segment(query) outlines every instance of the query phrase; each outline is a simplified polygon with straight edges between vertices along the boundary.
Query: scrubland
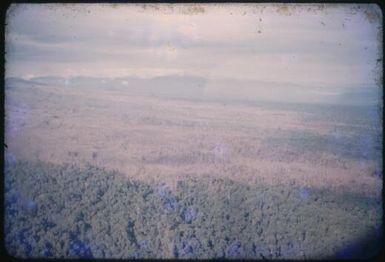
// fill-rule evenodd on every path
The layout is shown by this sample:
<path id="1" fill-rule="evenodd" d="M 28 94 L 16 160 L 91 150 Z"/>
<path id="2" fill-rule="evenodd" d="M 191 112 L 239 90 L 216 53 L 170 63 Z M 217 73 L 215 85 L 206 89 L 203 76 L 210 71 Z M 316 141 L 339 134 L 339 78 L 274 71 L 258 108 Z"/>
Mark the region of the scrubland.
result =
<path id="1" fill-rule="evenodd" d="M 8 88 L 5 95 L 5 205 L 5 241 L 8 252 L 16 257 L 64 257 L 127 258 L 268 258 L 274 259 L 348 257 L 371 255 L 382 240 L 382 157 L 381 153 L 382 133 L 378 112 L 364 108 L 291 105 L 287 107 L 262 103 L 246 104 L 221 101 L 207 101 L 168 99 L 152 96 L 136 96 L 123 89 L 112 90 L 85 88 L 79 89 L 49 86 Z"/>

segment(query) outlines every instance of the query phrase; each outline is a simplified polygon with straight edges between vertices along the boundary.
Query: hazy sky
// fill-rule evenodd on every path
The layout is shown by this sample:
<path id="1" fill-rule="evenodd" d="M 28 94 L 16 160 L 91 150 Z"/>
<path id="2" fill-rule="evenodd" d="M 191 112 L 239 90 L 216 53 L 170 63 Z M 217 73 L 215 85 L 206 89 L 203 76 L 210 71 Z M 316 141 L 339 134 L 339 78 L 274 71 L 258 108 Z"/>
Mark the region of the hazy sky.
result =
<path id="1" fill-rule="evenodd" d="M 204 76 L 209 79 L 225 78 L 253 80 L 311 86 L 323 86 L 356 87 L 362 85 L 373 85 L 378 72 L 374 71 L 381 47 L 379 39 L 379 31 L 382 21 L 381 9 L 374 5 L 330 5 L 322 9 L 317 5 L 287 5 L 260 4 L 206 5 L 113 5 L 92 4 L 88 5 L 52 4 L 20 4 L 11 6 L 7 14 L 6 41 L 6 76 L 30 77 L 47 75 L 66 76 L 82 75 L 115 77 L 120 76 L 133 76 L 148 77 L 171 74 Z"/>

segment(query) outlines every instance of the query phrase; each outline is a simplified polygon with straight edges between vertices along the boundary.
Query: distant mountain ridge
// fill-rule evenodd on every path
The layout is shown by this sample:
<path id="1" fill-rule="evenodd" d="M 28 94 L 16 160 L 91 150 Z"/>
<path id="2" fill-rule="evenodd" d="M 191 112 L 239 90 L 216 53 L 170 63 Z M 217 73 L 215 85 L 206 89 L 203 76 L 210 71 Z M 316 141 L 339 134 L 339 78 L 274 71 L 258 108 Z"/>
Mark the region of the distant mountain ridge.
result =
<path id="1" fill-rule="evenodd" d="M 358 105 L 376 105 L 381 102 L 382 96 L 379 87 L 353 88 L 341 90 L 331 87 L 309 87 L 298 85 L 291 83 L 269 82 L 248 80 L 224 79 L 208 79 L 204 77 L 191 75 L 166 75 L 147 78 L 142 78 L 130 76 L 113 78 L 101 77 L 75 76 L 66 78 L 57 76 L 44 76 L 27 79 L 12 77 L 5 78 L 5 87 L 8 89 L 14 87 L 45 86 L 51 86 L 71 88 L 85 88 L 89 89 L 98 88 L 105 88 L 111 90 L 127 91 L 133 95 L 156 96 L 167 98 L 205 100 L 224 102 L 251 102 L 266 101 L 288 103 L 325 104 Z"/>
<path id="2" fill-rule="evenodd" d="M 42 85 L 46 85 L 42 83 L 39 84 L 38 82 L 31 80 L 27 80 L 22 78 L 12 77 L 7 77 L 6 79 L 5 77 L 5 82 L 4 82 L 6 90 L 8 88 L 10 88 L 16 86 L 21 86 L 21 87 L 25 86 L 29 87 L 28 86 Z"/>

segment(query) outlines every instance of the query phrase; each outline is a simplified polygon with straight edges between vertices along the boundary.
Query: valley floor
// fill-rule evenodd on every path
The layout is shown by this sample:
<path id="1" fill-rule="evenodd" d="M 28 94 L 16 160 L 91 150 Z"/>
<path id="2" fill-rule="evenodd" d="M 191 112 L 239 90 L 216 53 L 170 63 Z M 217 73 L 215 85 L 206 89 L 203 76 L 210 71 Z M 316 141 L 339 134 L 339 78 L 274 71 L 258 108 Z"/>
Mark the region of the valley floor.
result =
<path id="1" fill-rule="evenodd" d="M 360 246 L 360 241 L 373 234 L 380 238 L 382 210 L 381 193 L 382 188 L 380 134 L 376 123 L 363 116 L 336 111 L 329 117 L 321 112 L 215 102 L 194 101 L 134 96 L 122 90 L 67 89 L 43 86 L 33 88 L 17 87 L 5 90 L 5 149 L 6 199 L 7 203 L 6 218 L 8 251 L 15 256 L 92 257 L 183 257 L 312 258 L 349 255 Z"/>

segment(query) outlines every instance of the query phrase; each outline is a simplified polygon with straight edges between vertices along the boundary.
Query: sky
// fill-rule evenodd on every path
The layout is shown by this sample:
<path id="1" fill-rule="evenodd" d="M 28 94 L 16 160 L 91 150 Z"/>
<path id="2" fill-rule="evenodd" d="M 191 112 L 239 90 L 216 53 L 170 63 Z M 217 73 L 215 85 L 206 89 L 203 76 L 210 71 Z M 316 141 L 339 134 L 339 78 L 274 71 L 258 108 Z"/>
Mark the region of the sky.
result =
<path id="1" fill-rule="evenodd" d="M 228 79 L 313 87 L 316 93 L 319 87 L 329 86 L 339 90 L 376 85 L 379 75 L 377 59 L 382 58 L 382 27 L 382 13 L 376 5 L 334 5 L 230 4 L 96 4 L 12 4 L 7 13 L 6 24 L 6 76 L 29 78 L 48 75 L 65 77 L 78 76 L 93 76 L 114 77 L 131 76 L 145 78 L 168 75 L 192 75 L 212 79 Z"/>

